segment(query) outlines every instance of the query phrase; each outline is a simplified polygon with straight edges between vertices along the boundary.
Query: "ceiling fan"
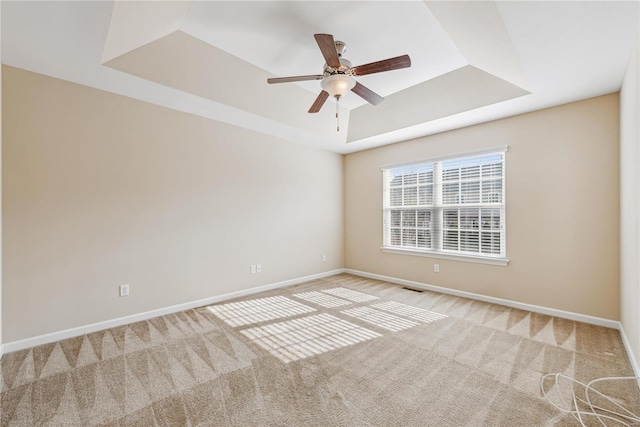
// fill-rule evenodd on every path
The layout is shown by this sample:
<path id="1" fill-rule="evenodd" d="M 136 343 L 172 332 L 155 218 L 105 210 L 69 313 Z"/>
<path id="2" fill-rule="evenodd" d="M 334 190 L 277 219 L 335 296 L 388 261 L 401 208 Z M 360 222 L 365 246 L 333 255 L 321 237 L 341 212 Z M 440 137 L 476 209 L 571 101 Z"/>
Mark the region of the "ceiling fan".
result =
<path id="1" fill-rule="evenodd" d="M 342 57 L 347 45 L 341 41 L 335 41 L 331 34 L 314 34 L 316 41 L 326 62 L 323 70 L 323 74 L 274 78 L 270 78 L 266 81 L 270 84 L 314 80 L 321 80 L 322 90 L 312 105 L 308 113 L 318 113 L 329 96 L 335 97 L 337 101 L 350 90 L 358 95 L 373 105 L 377 105 L 385 99 L 355 80 L 353 77 L 411 67 L 411 61 L 409 55 L 404 55 L 362 65 L 352 67 L 350 61 Z"/>

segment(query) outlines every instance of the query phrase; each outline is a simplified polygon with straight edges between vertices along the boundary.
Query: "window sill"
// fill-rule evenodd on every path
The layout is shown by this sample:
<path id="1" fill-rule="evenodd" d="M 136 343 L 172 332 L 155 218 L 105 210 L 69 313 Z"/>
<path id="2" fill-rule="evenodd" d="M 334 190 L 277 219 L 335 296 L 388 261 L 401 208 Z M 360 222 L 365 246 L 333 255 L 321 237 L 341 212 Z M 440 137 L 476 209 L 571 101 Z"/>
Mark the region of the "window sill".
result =
<path id="1" fill-rule="evenodd" d="M 452 254 L 440 252 L 407 249 L 403 248 L 387 247 L 382 246 L 381 251 L 387 253 L 402 254 L 407 255 L 431 257 L 433 258 L 454 260 L 468 262 L 469 262 L 503 266 L 507 266 L 509 260 L 505 258 L 496 258 L 470 255 Z"/>

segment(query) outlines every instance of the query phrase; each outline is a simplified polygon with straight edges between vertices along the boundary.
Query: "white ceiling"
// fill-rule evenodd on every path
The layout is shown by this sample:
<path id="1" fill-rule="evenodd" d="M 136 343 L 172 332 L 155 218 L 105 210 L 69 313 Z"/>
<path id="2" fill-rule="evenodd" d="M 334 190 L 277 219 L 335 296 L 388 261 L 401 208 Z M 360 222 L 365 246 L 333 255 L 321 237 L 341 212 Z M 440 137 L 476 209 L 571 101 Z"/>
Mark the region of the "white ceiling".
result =
<path id="1" fill-rule="evenodd" d="M 397 79 L 383 73 L 364 77 L 360 81 L 366 80 L 366 85 L 383 97 L 438 76 L 467 64 L 464 57 L 423 2 L 390 2 L 386 1 L 366 2 L 275 2 L 263 1 L 239 6 L 237 2 L 195 2 L 180 29 L 185 32 L 265 70 L 276 76 L 286 76 L 322 74 L 324 60 L 313 37 L 313 33 L 331 33 L 335 39 L 347 42 L 347 49 L 343 57 L 350 60 L 354 66 L 410 53 L 413 67 L 402 71 Z M 367 103 L 359 96 L 350 96 L 340 101 L 343 106 L 354 108 Z M 316 95 L 320 92 L 318 81 L 297 83 Z M 386 24 L 381 32 L 380 19 L 385 19 Z"/>
<path id="2" fill-rule="evenodd" d="M 343 154 L 617 91 L 640 26 L 639 1 L 497 2 L 348 1 L 336 2 L 218 2 L 123 2 L 103 1 L 27 2 L 2 0 L 2 63 L 14 66 L 325 149 Z M 324 62 L 312 34 L 329 33 L 348 44 L 345 56 L 356 65 L 408 53 L 412 59 L 412 68 L 358 78 L 361 83 L 387 98 L 379 107 L 370 106 L 352 93 L 341 102 L 341 133 L 335 132 L 335 107 L 330 99 L 318 115 L 305 113 L 321 89 L 317 81 L 267 86 L 265 77 L 320 74 Z"/>

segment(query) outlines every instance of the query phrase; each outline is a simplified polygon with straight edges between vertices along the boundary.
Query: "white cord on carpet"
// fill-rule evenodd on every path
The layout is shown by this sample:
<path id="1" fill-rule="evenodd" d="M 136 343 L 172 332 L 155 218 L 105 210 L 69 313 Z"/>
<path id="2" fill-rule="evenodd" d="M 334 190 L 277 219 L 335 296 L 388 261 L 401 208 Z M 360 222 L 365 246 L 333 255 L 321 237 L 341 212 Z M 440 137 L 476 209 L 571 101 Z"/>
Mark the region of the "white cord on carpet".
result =
<path id="1" fill-rule="evenodd" d="M 596 383 L 606 381 L 621 381 L 640 380 L 640 377 L 606 377 L 593 380 L 585 384 L 561 373 L 544 375 L 541 380 L 540 386 L 543 395 L 549 403 L 559 410 L 565 413 L 570 413 L 584 427 L 589 427 L 585 424 L 585 420 L 591 417 L 595 417 L 601 425 L 605 427 L 622 425 L 627 427 L 640 425 L 640 417 L 618 403 L 611 398 L 592 387 Z M 554 383 L 559 391 L 561 379 L 567 380 L 571 388 L 571 394 L 572 402 L 567 403 L 560 392 L 559 393 L 561 402 L 558 404 L 554 403 L 545 389 L 545 379 L 554 377 Z M 614 405 L 615 410 L 607 409 L 594 405 L 591 400 L 590 393 L 595 393 L 602 398 Z M 584 400 L 576 395 L 576 384 L 584 388 Z M 615 424 L 606 424 L 604 420 L 613 422 Z M 581 403 L 583 407 L 582 410 L 579 405 Z"/>

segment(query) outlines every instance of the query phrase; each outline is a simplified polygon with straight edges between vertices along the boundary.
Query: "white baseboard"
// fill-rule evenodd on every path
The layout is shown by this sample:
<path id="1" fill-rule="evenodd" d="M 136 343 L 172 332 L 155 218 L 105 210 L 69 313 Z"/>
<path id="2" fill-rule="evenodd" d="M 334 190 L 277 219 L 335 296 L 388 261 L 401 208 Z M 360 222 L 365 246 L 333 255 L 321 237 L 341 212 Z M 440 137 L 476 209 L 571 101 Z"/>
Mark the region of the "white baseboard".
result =
<path id="1" fill-rule="evenodd" d="M 621 322 L 562 310 L 539 306 L 493 297 L 452 289 L 386 276 L 370 273 L 349 269 L 344 269 L 345 273 L 378 280 L 394 283 L 419 289 L 423 289 L 467 298 L 506 306 L 557 317 L 611 328 L 619 331 L 634 373 L 634 376 L 640 378 L 640 368 L 630 343 L 622 326 Z M 640 388 L 640 379 L 638 379 L 638 385 Z"/>
<path id="2" fill-rule="evenodd" d="M 487 302 L 524 310 L 548 315 L 572 320 L 616 329 L 620 329 L 620 323 L 617 321 L 571 312 L 509 300 L 463 291 L 436 286 L 413 281 L 348 269 L 343 272 L 363 277 L 380 280 L 421 289 Z"/>
<path id="3" fill-rule="evenodd" d="M 619 321 L 619 329 L 622 339 L 624 345 L 631 364 L 634 372 L 634 376 L 640 377 L 640 367 L 636 358 L 633 350 L 629 341 L 627 337 L 624 329 L 621 323 Z M 638 380 L 638 384 L 640 388 L 640 380 Z"/>
<path id="4" fill-rule="evenodd" d="M 109 320 L 46 334 L 17 341 L 7 343 L 0 346 L 0 355 L 25 349 L 98 331 L 153 318 L 194 308 L 209 305 L 223 301 L 308 281 L 333 275 L 343 273 L 345 269 L 334 270 L 260 286 L 185 303 Z"/>
<path id="5" fill-rule="evenodd" d="M 0 355 L 41 345 L 127 324 L 220 302 L 227 300 L 304 282 L 341 273 L 347 273 L 359 276 L 442 293 L 506 306 L 548 315 L 582 322 L 616 329 L 620 331 L 623 341 L 636 376 L 640 376 L 640 369 L 620 322 L 581 314 L 503 299 L 402 279 L 349 269 L 338 269 L 334 270 L 256 287 L 198 300 L 96 323 L 7 343 L 0 346 Z"/>

